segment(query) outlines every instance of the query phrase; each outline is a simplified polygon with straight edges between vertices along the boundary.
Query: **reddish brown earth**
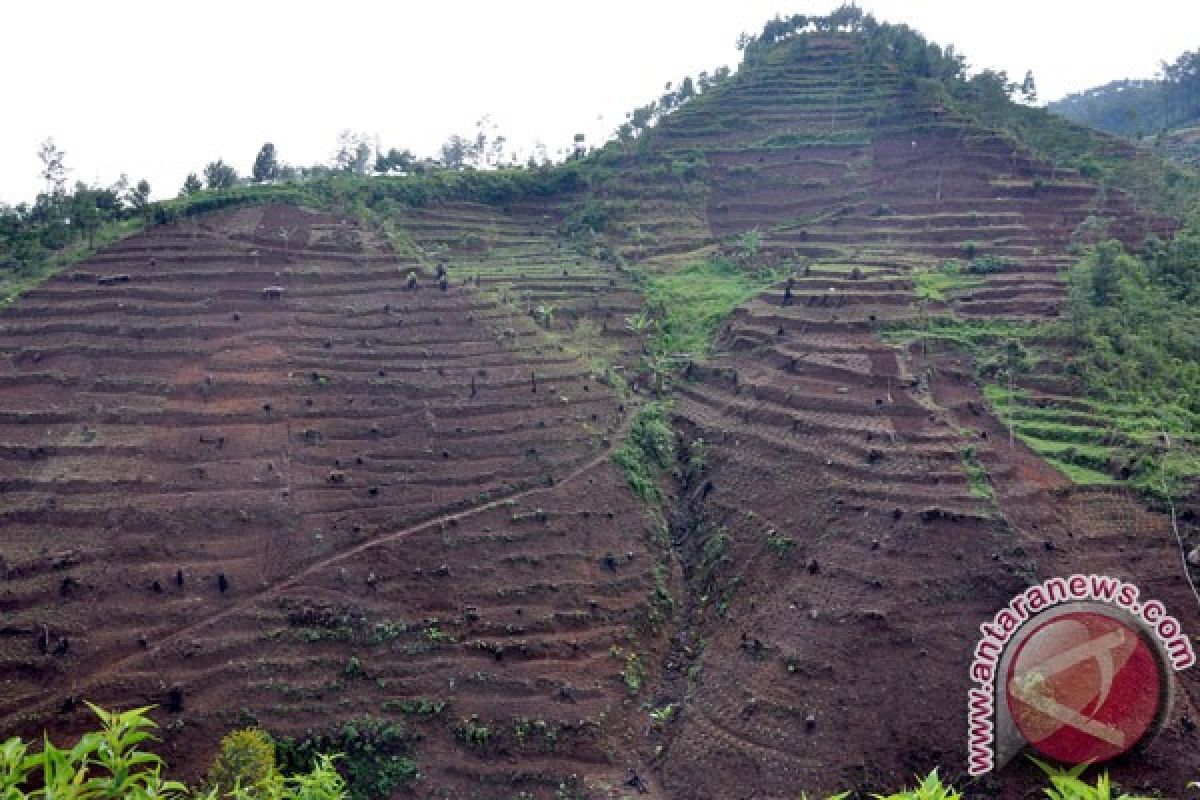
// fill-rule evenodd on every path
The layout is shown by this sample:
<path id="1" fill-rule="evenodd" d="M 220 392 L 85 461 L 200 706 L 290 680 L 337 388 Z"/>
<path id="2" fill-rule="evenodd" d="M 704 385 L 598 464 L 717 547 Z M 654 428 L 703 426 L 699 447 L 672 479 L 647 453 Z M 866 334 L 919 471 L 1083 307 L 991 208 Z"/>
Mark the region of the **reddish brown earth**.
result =
<path id="1" fill-rule="evenodd" d="M 688 622 L 667 663 L 666 691 L 682 705 L 660 767 L 668 796 L 707 798 L 787 797 L 845 789 L 890 791 L 937 766 L 972 796 L 1039 794 L 1036 770 L 1021 762 L 987 779 L 966 779 L 966 692 L 978 626 L 1032 582 L 1080 571 L 1130 579 L 1167 604 L 1194 636 L 1200 633 L 1200 602 L 1187 587 L 1169 519 L 1123 489 L 1080 490 L 1018 443 L 1010 447 L 1005 429 L 987 409 L 966 356 L 889 346 L 877 331 L 885 322 L 916 322 L 922 313 L 1038 321 L 1061 314 L 1070 235 L 1089 215 L 1111 219 L 1109 232 L 1135 245 L 1150 231 L 1169 234 L 1171 222 L 1144 216 L 1119 192 L 1105 192 L 1029 156 L 1013 143 L 938 110 L 913 105 L 886 74 L 864 84 L 893 105 L 889 128 L 861 132 L 871 143 L 780 147 L 765 143 L 775 133 L 827 135 L 832 118 L 842 131 L 866 128 L 870 105 L 855 113 L 853 89 L 822 102 L 814 96 L 842 74 L 843 42 L 810 37 L 803 51 L 758 70 L 756 81 L 735 82 L 718 101 L 663 123 L 662 147 L 704 149 L 711 171 L 707 213 L 714 236 L 759 229 L 771 259 L 795 263 L 793 299 L 785 304 L 782 282 L 737 310 L 719 338 L 717 355 L 675 387 L 681 450 L 701 441 L 702 466 L 681 462 L 682 483 L 673 525 L 689 588 Z M 1122 786 L 1181 794 L 1200 769 L 1200 673 L 1182 674 L 1173 717 L 1146 752 L 1111 766 Z M 976 287 L 919 309 L 909 273 L 973 255 L 1003 255 L 1010 263 Z M 962 459 L 965 448 L 975 448 L 994 498 L 974 493 Z M 730 114 L 738 115 L 738 133 L 703 131 Z M 791 110 L 785 98 L 810 93 L 802 113 Z"/>
<path id="2" fill-rule="evenodd" d="M 609 458 L 629 413 L 583 363 L 453 275 L 451 290 L 401 288 L 409 268 L 372 235 L 332 218 L 281 206 L 205 218 L 199 226 L 161 226 L 110 249 L 26 295 L 3 315 L 0 339 L 7 358 L 0 384 L 4 537 L 0 716 L 6 731 L 71 731 L 88 722 L 78 698 L 116 706 L 164 702 L 173 687 L 183 693 L 182 713 L 157 712 L 172 762 L 196 776 L 225 729 L 255 721 L 281 734 L 300 735 L 364 713 L 402 720 L 401 702 L 425 697 L 447 703 L 436 719 L 413 721 L 425 794 L 447 795 L 555 787 L 573 775 L 619 783 L 640 758 L 624 736 L 631 707 L 612 648 L 652 652 L 658 640 L 645 625 L 655 559 L 648 515 L 634 503 Z M 498 731 L 482 753 L 457 740 L 453 731 L 472 716 Z M 513 740 L 513 719 L 543 722 L 555 742 Z M 68 644 L 64 654 L 38 652 L 42 632 Z M 129 274 L 130 281 L 101 287 L 84 275 Z M 275 237 L 280 229 L 292 231 L 286 252 Z M 284 287 L 280 298 L 264 297 L 266 286 Z"/>
<path id="3" fill-rule="evenodd" d="M 967 676 L 979 626 L 1031 582 L 1078 572 L 1096 572 L 1132 581 L 1167 604 L 1190 632 L 1198 629 L 1197 603 L 1184 582 L 1177 548 L 1166 519 L 1121 490 L 1076 490 L 1019 444 L 1012 448 L 969 381 L 943 364 L 931 396 L 902 358 L 850 323 L 823 333 L 789 319 L 766 356 L 736 349 L 724 366 L 693 370 L 693 382 L 678 387 L 681 443 L 703 440 L 704 469 L 688 470 L 675 525 L 691 591 L 689 646 L 706 645 L 690 664 L 694 677 L 668 669 L 668 688 L 684 707 L 662 771 L 670 797 L 787 797 L 799 786 L 829 792 L 844 786 L 883 792 L 937 766 L 973 793 L 1019 796 L 1019 787 L 1037 784 L 1031 769 L 1016 764 L 996 780 L 965 780 Z M 1127 787 L 1156 787 L 1178 793 L 1199 765 L 1194 721 L 1200 719 L 1200 687 L 1194 672 L 1184 673 L 1169 726 L 1144 755 L 1113 766 L 1113 775 Z M 976 445 L 997 497 L 991 501 L 973 497 L 961 460 L 962 447 Z M 729 337 L 747 334 L 762 312 L 755 305 L 735 322 Z M 699 790 L 690 779 L 700 763 L 718 766 Z M 795 542 L 789 551 L 772 547 L 771 537 L 783 535 Z M 713 544 L 723 534 L 729 537 L 724 553 Z"/>
<path id="4" fill-rule="evenodd" d="M 842 37 L 811 37 L 804 50 L 780 56 L 657 126 L 648 158 L 703 158 L 695 176 L 639 173 L 632 153 L 593 192 L 619 204 L 616 223 L 590 247 L 569 247 L 558 232 L 581 197 L 529 200 L 501 209 L 462 202 L 396 213 L 385 236 L 327 215 L 281 207 L 228 212 L 135 236 L 30 292 L 0 316 L 0 485 L 3 489 L 0 601 L 0 731 L 67 733 L 87 723 L 79 697 L 115 705 L 164 702 L 173 687 L 182 690 L 183 712 L 157 711 L 171 759 L 190 777 L 202 772 L 221 732 L 252 722 L 294 736 L 370 713 L 408 725 L 423 776 L 411 792 L 418 797 L 627 797 L 631 768 L 659 798 L 792 798 L 844 790 L 893 791 L 936 766 L 973 796 L 1040 796 L 1042 781 L 1023 761 L 983 781 L 965 779 L 966 691 L 978 626 L 1032 581 L 1083 570 L 1128 578 L 1165 603 L 1195 637 L 1200 621 L 1166 516 L 1123 489 L 1079 489 L 1006 433 L 981 396 L 966 355 L 886 343 L 879 328 L 934 313 L 1035 322 L 1061 315 L 1071 236 L 1088 217 L 1103 217 L 1128 244 L 1173 225 L 1032 156 L 1007 139 L 910 98 L 887 69 L 843 85 L 852 46 Z M 781 281 L 733 312 L 710 359 L 688 367 L 671 388 L 679 458 L 659 506 L 636 499 L 611 461 L 635 410 L 614 394 L 600 365 L 634 370 L 639 344 L 624 321 L 643 305 L 623 258 L 652 273 L 702 259 L 753 227 L 763 235 L 756 266 L 795 268 L 791 303 Z M 1146 751 L 1111 766 L 1122 786 L 1179 796 L 1200 773 L 1200 677 L 1183 674 L 1172 719 Z M 1008 257 L 981 285 L 919 308 L 911 273 L 966 254 Z M 963 466 L 967 447 L 977 454 L 988 489 L 982 493 Z M 622 679 L 634 653 L 647 674 L 637 694 Z M 482 747 L 460 735 L 469 721 L 492 731 Z M 434 715 L 404 713 L 403 702 L 445 702 Z M 41 633 L 69 642 L 64 654 L 39 652 Z M 450 269 L 450 291 L 432 287 L 437 265 Z M 798 147 L 768 141 L 783 133 L 814 138 Z M 402 289 L 410 269 L 422 276 L 419 291 Z M 131 278 L 100 287 L 95 275 Z"/>

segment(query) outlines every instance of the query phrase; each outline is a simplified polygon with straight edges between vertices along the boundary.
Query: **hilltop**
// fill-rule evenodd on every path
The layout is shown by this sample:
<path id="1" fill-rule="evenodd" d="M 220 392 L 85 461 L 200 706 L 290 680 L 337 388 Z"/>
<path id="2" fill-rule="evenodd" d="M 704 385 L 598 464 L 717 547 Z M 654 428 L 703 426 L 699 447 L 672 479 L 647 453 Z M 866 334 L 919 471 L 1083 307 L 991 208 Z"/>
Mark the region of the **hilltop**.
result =
<path id="1" fill-rule="evenodd" d="M 1200 232 L 1184 224 L 1192 177 L 1123 142 L 1017 103 L 1005 75 L 967 76 L 961 56 L 848 8 L 825 18 L 776 19 L 746 45 L 740 70 L 676 90 L 637 112 L 615 142 L 560 167 L 325 180 L 201 193 L 153 208 L 151 225 L 44 279 L 36 275 L 0 315 L 0 484 L 3 488 L 1 719 L 6 730 L 69 732 L 88 722 L 82 698 L 113 705 L 156 703 L 169 758 L 190 778 L 203 774 L 222 732 L 253 723 L 284 739 L 287 758 L 336 742 L 370 778 L 370 794 L 410 791 L 421 797 L 619 797 L 728 798 L 893 790 L 936 766 L 973 795 L 1019 797 L 1042 781 L 1026 763 L 981 782 L 965 779 L 965 697 L 977 627 L 1025 586 L 1051 575 L 1092 572 L 1132 578 L 1200 632 L 1171 522 L 1197 547 L 1196 414 L 1186 358 L 1129 375 L 1111 345 L 1110 311 L 1159 279 Z M 1121 785 L 1180 794 L 1200 770 L 1196 676 L 1184 673 L 1172 718 L 1144 754 L 1111 767 Z M 1181 270 L 1162 308 L 1186 307 L 1191 273 Z M 1113 269 L 1124 270 L 1100 300 L 1083 296 Z"/>

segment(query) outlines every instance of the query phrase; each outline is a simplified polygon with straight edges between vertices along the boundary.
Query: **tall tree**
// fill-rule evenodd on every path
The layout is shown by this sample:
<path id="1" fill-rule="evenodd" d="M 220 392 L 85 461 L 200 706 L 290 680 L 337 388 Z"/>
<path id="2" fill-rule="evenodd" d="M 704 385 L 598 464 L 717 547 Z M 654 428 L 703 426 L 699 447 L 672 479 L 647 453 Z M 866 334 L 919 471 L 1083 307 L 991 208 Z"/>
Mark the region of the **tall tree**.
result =
<path id="1" fill-rule="evenodd" d="M 1037 93 L 1036 86 L 1032 70 L 1028 70 L 1020 86 L 1020 92 L 1024 100 L 1031 104 L 1036 103 L 1037 99 Z"/>
<path id="2" fill-rule="evenodd" d="M 181 196 L 195 194 L 203 189 L 203 184 L 195 172 L 188 174 L 183 184 L 181 192 Z"/>
<path id="3" fill-rule="evenodd" d="M 80 232 L 87 237 L 89 248 L 93 247 L 95 234 L 100 225 L 101 217 L 96 204 L 96 193 L 90 189 L 82 182 L 77 182 L 74 192 L 70 199 L 69 208 L 70 219 L 72 228 Z"/>
<path id="4" fill-rule="evenodd" d="M 144 219 L 148 220 L 149 216 L 151 188 L 149 182 L 144 179 L 139 181 L 136 185 L 129 190 L 127 198 L 130 205 L 134 210 L 142 214 Z"/>
<path id="5" fill-rule="evenodd" d="M 454 133 L 441 147 L 441 159 L 444 166 L 454 169 L 459 169 L 463 167 L 469 158 L 473 143 Z"/>
<path id="6" fill-rule="evenodd" d="M 334 160 L 336 169 L 361 175 L 367 174 L 371 165 L 371 158 L 373 151 L 369 136 L 365 133 L 343 130 L 338 138 L 338 148 Z"/>
<path id="7" fill-rule="evenodd" d="M 411 151 L 406 149 L 402 151 L 392 147 L 386 154 L 378 153 L 374 168 L 375 172 L 385 174 L 394 170 L 407 171 L 414 165 L 416 158 Z"/>
<path id="8" fill-rule="evenodd" d="M 252 178 L 255 183 L 260 183 L 277 179 L 279 172 L 279 165 L 276 154 L 276 149 L 273 143 L 267 142 L 261 148 L 255 160 L 252 170 Z"/>
<path id="9" fill-rule="evenodd" d="M 682 104 L 691 98 L 696 94 L 695 86 L 691 77 L 687 75 L 680 83 L 676 94 L 678 103 Z"/>
<path id="10" fill-rule="evenodd" d="M 204 172 L 206 182 L 208 189 L 229 189 L 236 185 L 238 178 L 236 170 L 219 159 L 215 162 L 211 162 L 205 167 Z"/>
<path id="11" fill-rule="evenodd" d="M 52 194 L 60 194 L 64 193 L 67 170 L 64 164 L 65 153 L 55 145 L 53 138 L 46 138 L 39 147 L 38 156 L 42 163 L 42 177 L 46 180 L 48 191 Z"/>

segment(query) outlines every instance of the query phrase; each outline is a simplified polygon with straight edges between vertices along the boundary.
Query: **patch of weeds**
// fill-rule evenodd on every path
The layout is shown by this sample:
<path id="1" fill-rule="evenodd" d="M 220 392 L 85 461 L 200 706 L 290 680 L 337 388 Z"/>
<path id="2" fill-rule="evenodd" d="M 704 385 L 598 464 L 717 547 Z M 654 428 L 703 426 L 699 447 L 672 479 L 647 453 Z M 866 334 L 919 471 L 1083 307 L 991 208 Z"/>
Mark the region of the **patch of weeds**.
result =
<path id="1" fill-rule="evenodd" d="M 722 527 L 706 539 L 703 546 L 703 574 L 706 582 L 710 579 L 718 567 L 728 561 L 731 542 L 731 538 L 726 529 Z"/>
<path id="2" fill-rule="evenodd" d="M 679 707 L 677 703 L 671 703 L 659 708 L 653 708 L 649 711 L 649 715 L 655 724 L 661 726 L 670 722 L 677 714 Z"/>
<path id="3" fill-rule="evenodd" d="M 665 564 L 659 564 L 654 567 L 655 582 L 649 601 L 649 608 L 646 616 L 649 630 L 651 634 L 655 634 L 663 623 L 674 618 L 676 613 L 676 601 L 670 591 L 668 583 L 668 570 Z"/>
<path id="4" fill-rule="evenodd" d="M 368 642 L 375 645 L 383 644 L 395 640 L 410 630 L 409 625 L 405 623 L 385 620 L 375 624 L 371 630 L 369 635 Z"/>
<path id="5" fill-rule="evenodd" d="M 660 497 L 657 479 L 659 472 L 669 466 L 673 457 L 673 433 L 667 418 L 667 406 L 659 402 L 650 402 L 641 408 L 634 419 L 629 436 L 613 455 L 614 460 L 622 470 L 631 488 L 642 500 L 657 501 Z"/>
<path id="6" fill-rule="evenodd" d="M 723 618 L 728 618 L 731 606 L 734 598 L 738 590 L 744 582 L 744 578 L 740 575 L 736 575 L 731 579 L 722 592 L 716 607 L 717 614 Z"/>
<path id="7" fill-rule="evenodd" d="M 977 275 L 990 274 L 1001 272 L 1011 267 L 1013 263 L 1011 259 L 1005 257 L 989 254 L 972 260 L 961 270 L 964 272 Z"/>
<path id="8" fill-rule="evenodd" d="M 780 557 L 786 557 L 796 548 L 797 544 L 794 538 L 778 533 L 774 528 L 767 531 L 767 545 Z"/>
<path id="9" fill-rule="evenodd" d="M 960 455 L 963 468 L 969 478 L 971 495 L 981 499 L 992 499 L 994 495 L 994 490 L 989 480 L 987 472 L 979 460 L 976 448 L 972 445 L 961 448 Z"/>
<path id="10" fill-rule="evenodd" d="M 277 762 L 283 771 L 289 773 L 308 772 L 315 764 L 319 755 L 325 753 L 342 753 L 337 766 L 346 779 L 348 800 L 370 800 L 391 795 L 410 786 L 421 778 L 412 744 L 412 738 L 401 723 L 368 716 L 348 721 L 340 726 L 310 733 L 301 739 L 283 738 L 277 742 Z"/>
<path id="11" fill-rule="evenodd" d="M 641 658 L 636 652 L 630 652 L 626 657 L 624 667 L 622 671 L 622 680 L 631 695 L 637 695 L 641 690 L 645 680 L 645 668 Z"/>
<path id="12" fill-rule="evenodd" d="M 690 442 L 688 446 L 688 463 L 690 471 L 696 474 L 703 472 L 707 465 L 706 460 L 707 449 L 703 438 L 698 437 Z"/>
<path id="13" fill-rule="evenodd" d="M 559 731 L 555 726 L 541 719 L 531 719 L 523 717 L 515 720 L 513 728 L 514 736 L 520 746 L 535 745 L 538 749 L 547 750 L 552 749 L 559 741 Z"/>
<path id="14" fill-rule="evenodd" d="M 392 700 L 385 700 L 382 706 L 384 710 L 396 710 L 407 715 L 429 717 L 440 715 L 446 707 L 446 702 L 439 699 L 421 697 L 423 698 L 408 699 L 400 701 Z"/>
<path id="15" fill-rule="evenodd" d="M 492 737 L 493 733 L 490 727 L 480 721 L 477 716 L 473 715 L 469 718 L 463 719 L 454 730 L 455 736 L 470 747 L 480 750 L 485 750 Z"/>
<path id="16" fill-rule="evenodd" d="M 435 623 L 426 628 L 423 632 L 423 636 L 429 641 L 434 644 L 447 643 L 454 643 L 454 637 L 444 632 Z"/>
<path id="17" fill-rule="evenodd" d="M 349 679 L 366 678 L 366 672 L 360 660 L 357 656 L 351 656 L 343 672 L 344 677 Z"/>
<path id="18" fill-rule="evenodd" d="M 946 302 L 948 293 L 982 286 L 986 283 L 980 278 L 964 274 L 963 265 L 955 259 L 945 261 L 937 270 L 916 270 L 911 275 L 914 285 L 914 292 L 919 299 L 934 302 Z"/>

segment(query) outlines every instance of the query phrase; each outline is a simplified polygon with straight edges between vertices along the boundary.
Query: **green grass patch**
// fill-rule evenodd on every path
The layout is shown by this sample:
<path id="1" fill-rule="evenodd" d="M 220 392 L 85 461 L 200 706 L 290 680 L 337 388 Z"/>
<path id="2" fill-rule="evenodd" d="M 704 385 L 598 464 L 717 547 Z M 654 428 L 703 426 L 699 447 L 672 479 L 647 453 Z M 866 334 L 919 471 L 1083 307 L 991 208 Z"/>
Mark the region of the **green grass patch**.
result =
<path id="1" fill-rule="evenodd" d="M 963 319 L 947 314 L 929 315 L 923 320 L 905 320 L 882 323 L 877 330 L 887 342 L 902 344 L 923 338 L 933 342 L 940 342 L 958 347 L 977 357 L 991 356 L 1003 351 L 1006 341 L 1017 341 L 1032 351 L 1061 337 L 1064 330 L 1063 325 L 1053 323 L 1033 324 L 1028 322 L 1002 319 Z"/>
<path id="2" fill-rule="evenodd" d="M 1152 494 L 1162 495 L 1164 477 L 1170 492 L 1176 492 L 1180 483 L 1200 474 L 1200 436 L 1195 422 L 1189 422 L 1185 410 L 1175 409 L 1170 413 L 1143 402 L 1111 403 L 1078 399 L 1061 402 L 1035 397 L 1024 391 L 1016 390 L 1010 400 L 1007 387 L 992 384 L 984 386 L 984 396 L 1006 425 L 1011 425 L 1017 438 L 1075 483 L 1092 485 L 1125 483 Z M 1164 418 L 1168 420 L 1166 432 L 1172 446 L 1168 450 L 1162 438 Z M 1124 479 L 1113 473 L 1124 469 Z"/>
<path id="3" fill-rule="evenodd" d="M 1170 493 L 1179 492 L 1182 484 L 1200 473 L 1200 418 L 1180 403 L 1158 403 L 1133 391 L 1111 391 L 1103 398 L 1085 385 L 1082 396 L 1057 398 L 1037 395 L 1021 388 L 1021 383 L 1032 376 L 1077 382 L 1067 353 L 1076 346 L 1069 323 L 1030 324 L 1022 321 L 962 319 L 945 314 L 880 326 L 884 339 L 902 344 L 921 340 L 966 351 L 975 361 L 985 400 L 1006 426 L 1011 426 L 1016 437 L 1071 481 L 1085 485 L 1125 484 L 1154 495 L 1162 495 L 1164 477 Z M 1009 367 L 1017 371 L 1011 398 L 1006 375 Z M 983 487 L 972 476 L 972 491 L 982 496 Z M 1165 430 L 1172 446 L 1167 450 L 1160 434 Z M 970 476 L 973 468 L 963 460 Z"/>
<path id="4" fill-rule="evenodd" d="M 971 495 L 980 499 L 992 499 L 995 494 L 985 469 L 979 460 L 977 452 L 974 446 L 967 446 L 961 449 L 960 454 L 962 465 L 969 479 Z"/>
<path id="5" fill-rule="evenodd" d="M 1106 473 L 1048 456 L 1043 456 L 1043 459 L 1075 484 L 1080 485 L 1116 485 L 1118 481 Z"/>
<path id="6" fill-rule="evenodd" d="M 919 270 L 912 273 L 915 293 L 919 299 L 935 302 L 946 302 L 947 293 L 975 288 L 985 285 L 985 281 L 977 276 L 966 274 L 959 262 L 950 259 L 934 270 Z"/>
<path id="7" fill-rule="evenodd" d="M 676 273 L 646 276 L 645 292 L 649 308 L 662 310 L 666 314 L 656 322 L 657 328 L 652 347 L 659 356 L 685 354 L 698 361 L 709 352 L 714 334 L 734 309 L 780 279 L 782 273 L 768 272 L 755 274 L 745 271 L 730 261 L 722 259 L 712 259 L 693 264 Z"/>
<path id="8" fill-rule="evenodd" d="M 871 144 L 871 137 L 868 132 L 860 130 L 848 130 L 817 133 L 785 133 L 772 136 L 761 143 L 758 147 L 765 148 L 787 148 L 834 145 L 847 145 L 866 146 Z"/>

